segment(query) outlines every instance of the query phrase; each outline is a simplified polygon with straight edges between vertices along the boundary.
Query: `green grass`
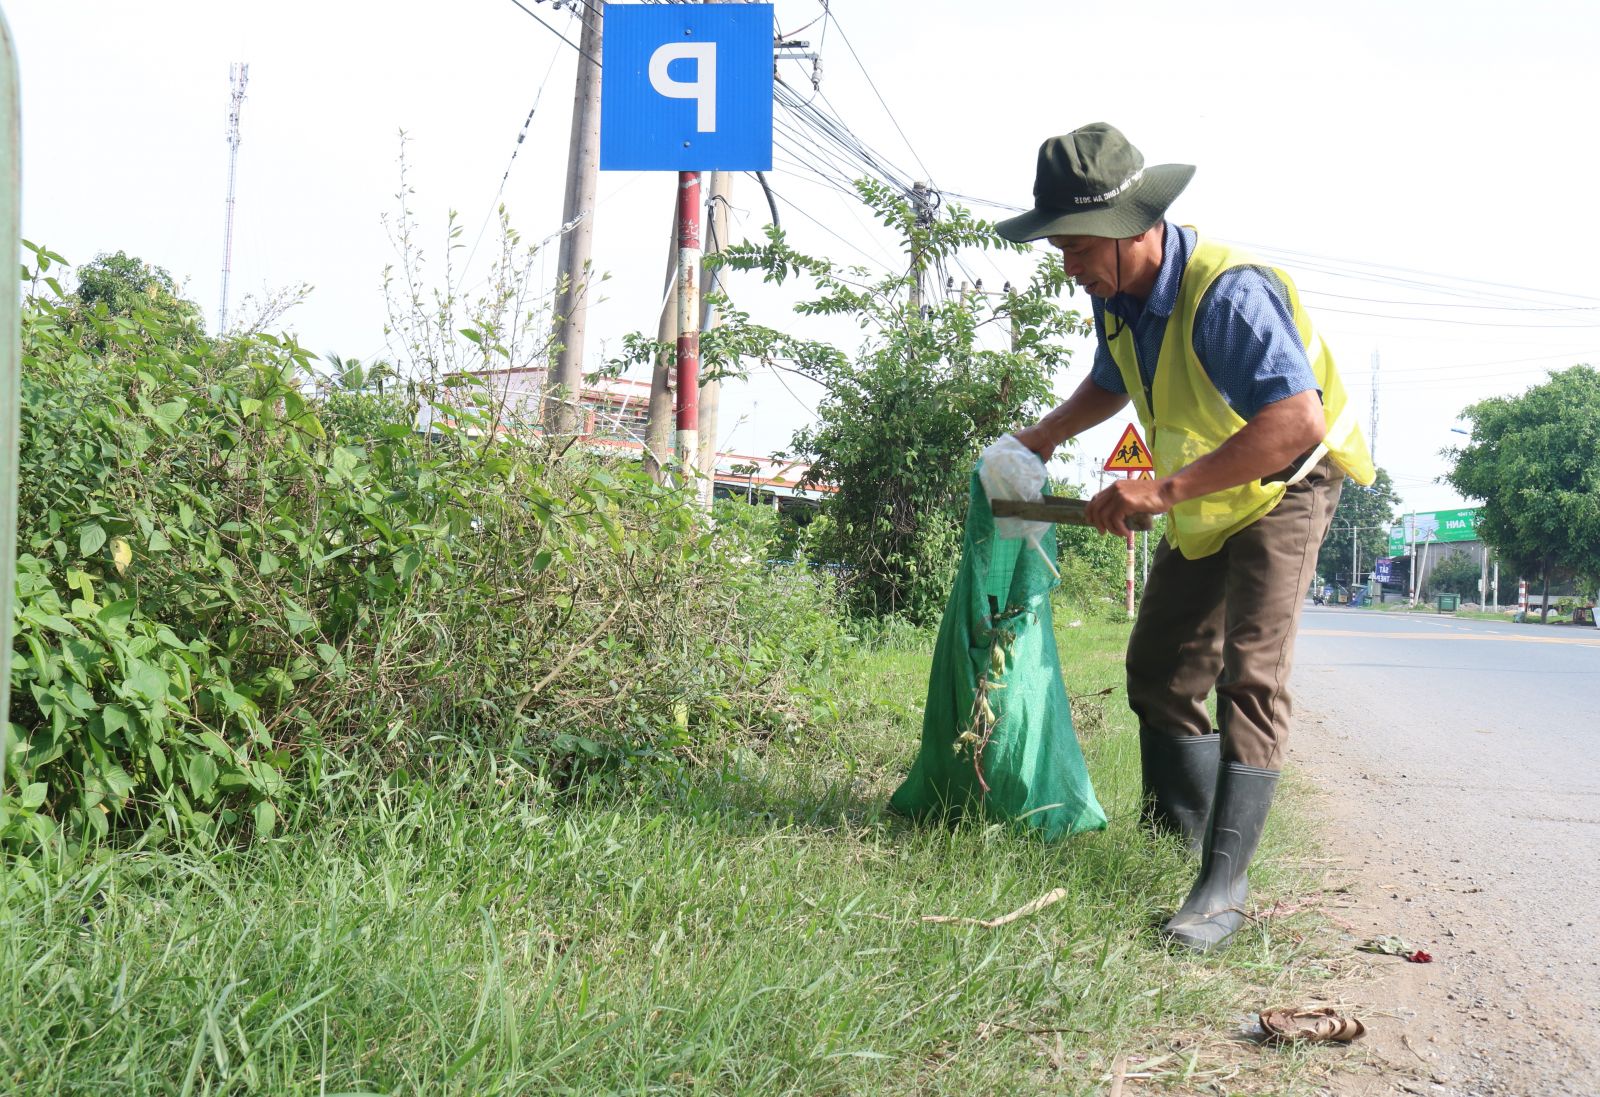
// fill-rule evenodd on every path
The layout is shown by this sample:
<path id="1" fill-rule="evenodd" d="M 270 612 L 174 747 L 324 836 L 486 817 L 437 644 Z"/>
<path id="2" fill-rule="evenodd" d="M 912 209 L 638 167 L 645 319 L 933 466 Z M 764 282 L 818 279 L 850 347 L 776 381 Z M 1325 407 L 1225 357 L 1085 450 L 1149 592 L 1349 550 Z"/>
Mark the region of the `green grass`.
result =
<path id="1" fill-rule="evenodd" d="M 1380 606 L 1364 606 L 1357 609 L 1389 613 L 1408 614 L 1492 621 L 1506 624 L 1515 623 L 1558 625 L 1571 625 L 1571 616 L 1552 611 L 1547 621 L 1541 621 L 1537 611 L 1531 612 L 1525 622 L 1514 622 L 1515 607 L 1508 607 L 1499 612 L 1462 609 L 1453 612 L 1441 613 L 1434 602 L 1423 602 L 1414 607 L 1404 603 L 1391 603 Z M 1577 627 L 1594 627 L 1586 624 Z"/>
<path id="2" fill-rule="evenodd" d="M 994 826 L 916 828 L 882 814 L 882 804 L 914 752 L 928 657 L 924 650 L 875 650 L 839 682 L 841 722 L 830 745 L 792 750 L 741 773 L 689 777 L 639 796 L 557 797 L 524 771 L 467 757 L 451 778 L 372 789 L 351 783 L 337 809 L 276 840 L 221 855 L 133 847 L 60 871 L 14 865 L 0 880 L 0 1088 L 38 1094 L 541 1094 L 545 1093 L 934 1094 L 1101 1092 L 1118 1056 L 1147 1055 L 1172 1093 L 1231 1077 L 1217 1092 L 1296 1092 L 1306 1059 L 1233 1041 L 1248 1010 L 1282 1002 L 1326 975 L 1301 923 L 1276 919 L 1250 927 L 1224 956 L 1205 959 L 1167 953 L 1150 928 L 1186 891 L 1193 868 L 1173 846 L 1150 842 L 1135 827 L 1138 747 L 1120 696 L 1123 624 L 1060 630 L 1068 692 L 1081 697 L 1112 685 L 1116 694 L 1078 706 L 1090 770 L 1113 823 L 1107 831 L 1048 846 Z M 1263 903 L 1310 886 L 1292 864 L 1293 803 L 1276 813 L 1254 886 Z M 1067 900 L 998 930 L 923 922 L 924 915 L 998 916 L 1061 886 Z"/>

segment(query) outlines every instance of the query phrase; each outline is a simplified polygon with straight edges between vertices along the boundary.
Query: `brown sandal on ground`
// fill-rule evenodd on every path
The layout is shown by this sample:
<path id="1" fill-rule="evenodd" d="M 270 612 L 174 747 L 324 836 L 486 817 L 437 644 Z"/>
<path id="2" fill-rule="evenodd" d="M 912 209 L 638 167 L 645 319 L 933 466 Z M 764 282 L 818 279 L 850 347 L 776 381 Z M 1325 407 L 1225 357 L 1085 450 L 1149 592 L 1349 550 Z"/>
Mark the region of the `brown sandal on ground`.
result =
<path id="1" fill-rule="evenodd" d="M 1260 1025 L 1271 1039 L 1288 1042 L 1319 1042 L 1350 1043 L 1365 1034 L 1365 1026 L 1357 1019 L 1343 1017 L 1329 1007 L 1312 1009 L 1279 1008 L 1262 1011 L 1259 1015 Z"/>

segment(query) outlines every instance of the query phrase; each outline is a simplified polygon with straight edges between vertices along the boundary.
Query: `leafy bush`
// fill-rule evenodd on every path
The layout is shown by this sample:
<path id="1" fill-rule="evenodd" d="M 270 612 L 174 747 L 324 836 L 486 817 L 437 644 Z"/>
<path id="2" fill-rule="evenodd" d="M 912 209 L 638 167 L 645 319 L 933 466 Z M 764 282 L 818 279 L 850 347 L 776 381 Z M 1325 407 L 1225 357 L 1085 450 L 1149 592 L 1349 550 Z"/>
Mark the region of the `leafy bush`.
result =
<path id="1" fill-rule="evenodd" d="M 1444 556 L 1436 565 L 1429 569 L 1427 580 L 1428 591 L 1432 594 L 1447 592 L 1475 599 L 1479 597 L 1478 585 L 1481 577 L 1481 566 L 1472 560 L 1468 552 L 1455 552 Z"/>
<path id="2" fill-rule="evenodd" d="M 803 315 L 849 316 L 865 331 L 863 347 L 853 358 L 832 347 L 753 327 L 722 338 L 749 353 L 787 361 L 826 388 L 816 424 L 796 434 L 792 452 L 809 463 L 808 480 L 832 486 L 820 519 L 806 528 L 804 543 L 816 557 L 850 566 L 847 595 L 851 609 L 865 616 L 901 616 L 916 624 L 935 622 L 943 609 L 959 556 L 969 478 L 981 448 L 1036 413 L 1051 396 L 1051 375 L 1069 359 L 1061 337 L 1085 331 L 1082 318 L 1055 303 L 1066 282 L 1060 263 L 1042 262 L 1027 286 L 988 295 L 975 288 L 919 307 L 913 300 L 914 276 L 896 274 L 870 281 L 867 272 L 796 252 L 773 227 L 765 243 L 730 246 L 719 259 L 735 269 L 760 271 L 772 283 L 803 275 L 818 293 L 795 307 Z M 908 252 L 932 267 L 955 261 L 964 250 L 1018 249 L 959 206 L 948 206 L 936 220 L 923 216 L 908 200 L 879 183 L 861 182 L 856 187 L 875 218 L 904 237 Z M 985 345 L 984 328 L 1007 332 L 1005 350 Z"/>
<path id="3" fill-rule="evenodd" d="M 800 674 L 839 642 L 826 583 L 767 574 L 771 520 L 737 504 L 714 525 L 638 471 L 571 455 L 559 461 L 469 377 L 418 390 L 410 407 L 334 405 L 332 438 L 307 392 L 312 356 L 291 339 L 251 333 L 222 343 L 176 337 L 173 315 L 132 302 L 126 317 L 83 308 L 46 273 L 60 258 L 36 250 L 37 271 L 25 306 L 19 593 L 7 786 L 20 790 L 0 803 L 0 842 L 47 841 L 60 823 L 71 834 L 104 833 L 111 823 L 161 820 L 172 829 L 205 836 L 243 820 L 268 833 L 299 788 L 338 768 L 328 761 L 356 749 L 380 751 L 388 764 L 449 765 L 450 744 L 463 740 L 524 755 L 556 781 L 617 760 L 701 755 L 730 738 L 791 731 L 804 716 Z M 434 413 L 426 434 L 411 426 L 423 399 Z"/>
<path id="4" fill-rule="evenodd" d="M 1092 620 L 1125 621 L 1126 543 L 1121 538 L 1104 535 L 1093 529 L 1083 527 L 1057 526 L 1057 558 L 1061 581 L 1059 598 L 1073 607 L 1077 614 Z M 1142 566 L 1136 570 L 1136 583 L 1142 584 Z"/>

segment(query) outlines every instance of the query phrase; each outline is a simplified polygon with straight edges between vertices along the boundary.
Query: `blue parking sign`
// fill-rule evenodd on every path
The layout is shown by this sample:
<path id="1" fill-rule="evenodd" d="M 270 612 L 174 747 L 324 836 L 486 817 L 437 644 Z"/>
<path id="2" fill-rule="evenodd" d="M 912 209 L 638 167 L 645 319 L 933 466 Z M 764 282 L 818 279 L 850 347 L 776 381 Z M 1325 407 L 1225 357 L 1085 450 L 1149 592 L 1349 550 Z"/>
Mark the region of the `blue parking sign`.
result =
<path id="1" fill-rule="evenodd" d="M 769 4 L 608 4 L 605 9 L 602 51 L 600 161 L 601 170 L 770 170 L 772 161 L 773 56 L 773 7 Z"/>

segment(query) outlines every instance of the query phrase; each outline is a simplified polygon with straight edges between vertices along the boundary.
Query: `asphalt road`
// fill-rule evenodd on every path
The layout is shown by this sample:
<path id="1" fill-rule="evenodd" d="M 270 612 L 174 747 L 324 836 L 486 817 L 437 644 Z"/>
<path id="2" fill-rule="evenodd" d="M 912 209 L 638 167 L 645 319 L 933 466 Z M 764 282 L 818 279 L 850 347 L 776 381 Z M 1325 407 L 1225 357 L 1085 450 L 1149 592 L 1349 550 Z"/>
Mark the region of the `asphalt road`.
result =
<path id="1" fill-rule="evenodd" d="M 1351 934 L 1397 933 L 1436 956 L 1426 968 L 1389 959 L 1371 989 L 1378 1072 L 1391 1088 L 1354 1088 L 1349 1091 L 1444 1094 L 1600 1094 L 1600 763 L 1600 631 L 1307 606 L 1301 621 L 1292 686 L 1298 715 L 1290 759 L 1325 795 L 1318 799 L 1333 831 L 1333 851 L 1352 880 Z"/>

